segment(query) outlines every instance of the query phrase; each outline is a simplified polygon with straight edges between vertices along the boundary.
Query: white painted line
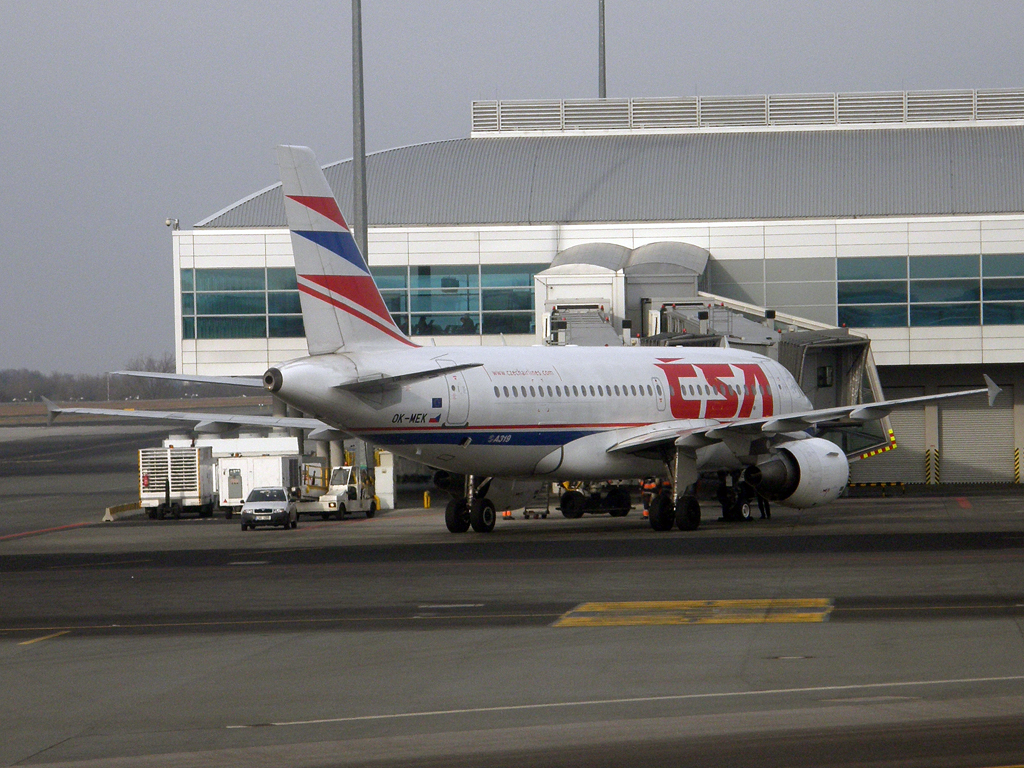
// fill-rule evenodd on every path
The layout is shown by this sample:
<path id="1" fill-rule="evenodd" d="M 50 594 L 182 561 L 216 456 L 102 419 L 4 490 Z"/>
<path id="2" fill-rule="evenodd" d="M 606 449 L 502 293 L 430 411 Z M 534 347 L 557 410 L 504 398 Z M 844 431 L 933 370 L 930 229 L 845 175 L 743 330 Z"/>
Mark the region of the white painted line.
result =
<path id="1" fill-rule="evenodd" d="M 404 719 L 409 718 L 565 708 L 709 699 L 717 699 L 850 691 L 861 691 L 907 687 L 976 684 L 998 682 L 1024 682 L 1024 675 L 1008 676 L 876 683 L 744 691 L 672 695 L 533 704 L 499 706 L 372 715 L 366 715 L 298 721 L 289 721 L 225 726 L 229 729 L 237 729 L 273 726 L 277 727 Z"/>
<path id="2" fill-rule="evenodd" d="M 429 604 L 417 605 L 418 609 L 458 609 L 483 607 L 486 605 L 481 603 L 473 604 L 466 603 L 464 604 Z"/>

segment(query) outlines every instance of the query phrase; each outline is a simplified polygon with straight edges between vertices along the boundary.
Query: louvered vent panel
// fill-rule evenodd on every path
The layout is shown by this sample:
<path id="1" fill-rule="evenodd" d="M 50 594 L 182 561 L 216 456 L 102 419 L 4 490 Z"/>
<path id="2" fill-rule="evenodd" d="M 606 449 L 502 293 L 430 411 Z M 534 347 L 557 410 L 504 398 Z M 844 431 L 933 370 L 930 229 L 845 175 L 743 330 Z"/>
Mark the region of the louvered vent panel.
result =
<path id="1" fill-rule="evenodd" d="M 700 104 L 700 125 L 705 126 L 762 125 L 767 124 L 767 101 L 764 96 L 744 97 L 709 97 L 701 97 Z"/>
<path id="2" fill-rule="evenodd" d="M 170 449 L 171 487 L 173 491 L 185 494 L 198 492 L 198 451 L 190 449 Z"/>
<path id="3" fill-rule="evenodd" d="M 599 100 L 564 101 L 564 129 L 569 130 L 584 129 L 588 130 L 617 129 L 626 129 L 630 128 L 629 117 L 629 99 L 601 99 Z"/>
<path id="4" fill-rule="evenodd" d="M 880 92 L 878 93 L 854 93 L 838 94 L 839 123 L 850 123 L 902 122 L 904 118 L 904 92 Z"/>
<path id="5" fill-rule="evenodd" d="M 472 131 L 496 131 L 499 129 L 498 114 L 498 101 L 474 101 L 472 104 Z"/>
<path id="6" fill-rule="evenodd" d="M 1024 91 L 1018 90 L 993 90 L 983 91 L 979 90 L 977 94 L 976 109 L 976 116 L 978 120 L 991 119 L 1019 119 L 1024 118 Z"/>
<path id="7" fill-rule="evenodd" d="M 907 121 L 947 121 L 970 120 L 974 118 L 973 91 L 951 91 L 949 92 L 908 92 L 906 97 L 907 109 Z"/>
<path id="8" fill-rule="evenodd" d="M 632 128 L 665 128 L 686 127 L 693 128 L 697 127 L 697 99 L 695 97 L 678 99 L 634 99 L 632 110 Z"/>
<path id="9" fill-rule="evenodd" d="M 500 130 L 560 130 L 562 126 L 562 104 L 558 101 L 520 101 L 516 102 L 504 102 L 500 105 L 499 114 Z"/>
<path id="10" fill-rule="evenodd" d="M 140 451 L 140 484 L 142 475 L 148 476 L 148 488 L 153 489 L 163 489 L 168 476 L 168 464 L 166 452 L 161 449 Z"/>
<path id="11" fill-rule="evenodd" d="M 805 95 L 769 95 L 768 111 L 768 120 L 770 124 L 783 125 L 812 124 L 827 124 L 836 122 L 836 99 L 834 94 L 809 94 Z"/>

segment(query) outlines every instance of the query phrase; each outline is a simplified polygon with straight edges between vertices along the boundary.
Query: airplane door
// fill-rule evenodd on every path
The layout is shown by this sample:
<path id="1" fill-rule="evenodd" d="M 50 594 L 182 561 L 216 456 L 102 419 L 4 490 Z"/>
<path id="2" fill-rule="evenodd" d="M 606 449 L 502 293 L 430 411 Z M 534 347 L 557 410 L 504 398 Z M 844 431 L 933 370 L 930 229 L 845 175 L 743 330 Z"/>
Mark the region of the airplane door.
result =
<path id="1" fill-rule="evenodd" d="M 448 402 L 448 413 L 446 421 L 448 425 L 462 425 L 468 423 L 469 405 L 469 394 L 468 387 L 462 372 L 458 371 L 445 375 L 446 391 L 446 398 Z M 455 366 L 452 360 L 439 359 L 435 362 L 441 367 Z"/>
<path id="2" fill-rule="evenodd" d="M 665 400 L 664 391 L 657 377 L 652 377 L 652 383 L 654 390 L 658 411 L 665 411 Z"/>

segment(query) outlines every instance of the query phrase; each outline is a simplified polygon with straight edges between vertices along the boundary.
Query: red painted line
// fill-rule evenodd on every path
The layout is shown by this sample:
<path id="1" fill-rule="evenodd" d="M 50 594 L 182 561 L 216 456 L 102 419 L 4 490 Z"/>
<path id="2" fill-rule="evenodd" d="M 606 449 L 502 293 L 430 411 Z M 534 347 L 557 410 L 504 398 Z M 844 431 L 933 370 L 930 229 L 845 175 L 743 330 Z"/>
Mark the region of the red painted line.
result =
<path id="1" fill-rule="evenodd" d="M 8 540 L 12 539 L 55 532 L 86 526 L 94 525 L 94 523 L 86 522 L 75 524 L 24 532 L 0 536 L 0 541 Z"/>
<path id="2" fill-rule="evenodd" d="M 966 498 L 962 497 L 958 497 L 957 500 L 958 505 L 963 509 L 968 510 L 972 508 L 970 501 Z"/>
<path id="3" fill-rule="evenodd" d="M 341 310 L 366 323 L 402 343 L 414 348 L 420 347 L 406 338 L 395 325 L 394 331 L 370 317 L 339 301 L 332 296 L 327 296 L 300 283 L 297 287 L 300 291 L 327 303 Z"/>

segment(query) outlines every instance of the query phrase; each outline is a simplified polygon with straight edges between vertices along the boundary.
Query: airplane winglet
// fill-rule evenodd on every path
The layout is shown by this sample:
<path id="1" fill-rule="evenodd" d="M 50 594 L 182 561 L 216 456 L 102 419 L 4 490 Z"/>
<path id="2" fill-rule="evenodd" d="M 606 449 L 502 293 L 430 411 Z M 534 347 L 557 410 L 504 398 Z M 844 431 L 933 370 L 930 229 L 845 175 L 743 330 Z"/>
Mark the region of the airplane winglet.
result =
<path id="1" fill-rule="evenodd" d="M 45 405 L 47 409 L 47 426 L 52 426 L 56 416 L 61 412 L 58 406 L 46 397 L 41 396 L 41 400 Z"/>
<path id="2" fill-rule="evenodd" d="M 987 374 L 983 374 L 988 392 L 988 403 L 990 407 L 994 405 L 995 398 L 1002 390 Z"/>

